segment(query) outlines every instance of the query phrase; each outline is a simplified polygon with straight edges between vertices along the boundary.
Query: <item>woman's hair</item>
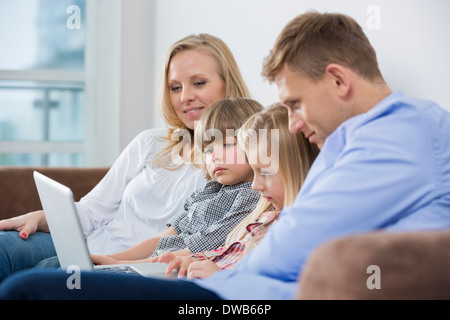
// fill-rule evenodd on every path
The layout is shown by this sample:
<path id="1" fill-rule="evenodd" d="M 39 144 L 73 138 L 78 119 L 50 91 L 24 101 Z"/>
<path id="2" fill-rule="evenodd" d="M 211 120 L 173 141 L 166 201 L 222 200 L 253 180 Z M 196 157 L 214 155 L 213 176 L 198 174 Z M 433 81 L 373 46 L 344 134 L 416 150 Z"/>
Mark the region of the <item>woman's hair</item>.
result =
<path id="1" fill-rule="evenodd" d="M 250 145 L 254 133 L 265 132 L 260 129 L 270 131 L 278 128 L 278 141 L 271 141 L 272 134 L 264 135 L 268 138 L 267 150 L 258 150 L 258 153 L 264 153 L 274 157 L 268 153 L 270 152 L 272 143 L 278 143 L 278 167 L 282 177 L 284 188 L 284 206 L 288 206 L 292 205 L 302 185 L 311 166 L 319 152 L 317 145 L 311 143 L 304 137 L 303 133 L 290 134 L 288 124 L 288 108 L 280 103 L 276 103 L 266 108 L 262 111 L 249 118 L 240 129 L 238 135 L 238 142 L 248 155 L 249 150 L 255 149 Z M 253 212 L 248 216 L 228 235 L 226 243 L 230 244 L 241 239 L 246 235 L 246 227 L 249 223 L 257 221 L 261 214 L 269 210 L 274 210 L 272 204 L 262 197 Z M 258 149 L 262 145 L 258 143 Z"/>
<path id="2" fill-rule="evenodd" d="M 327 66 L 332 63 L 336 63 L 348 67 L 364 78 L 370 80 L 377 80 L 382 78 L 379 68 L 375 51 L 359 24 L 352 18 L 342 14 L 307 12 L 296 17 L 286 25 L 278 37 L 273 48 L 263 64 L 263 76 L 273 82 L 276 75 L 286 64 L 292 70 L 300 73 L 314 80 L 320 79 L 324 74 Z"/>
<path id="3" fill-rule="evenodd" d="M 203 153 L 203 149 L 213 142 L 219 135 L 225 140 L 226 137 L 232 135 L 237 138 L 237 134 L 238 130 L 247 119 L 265 108 L 258 102 L 248 98 L 226 98 L 215 103 L 205 111 L 200 120 L 196 126 L 194 137 L 197 156 L 201 160 L 203 169 L 207 178 L 211 179 L 206 169 Z"/>
<path id="4" fill-rule="evenodd" d="M 249 91 L 244 81 L 237 64 L 229 47 L 220 39 L 208 34 L 200 34 L 196 35 L 190 35 L 174 43 L 168 52 L 165 59 L 164 68 L 159 97 L 162 114 L 168 127 L 168 136 L 163 138 L 169 141 L 165 148 L 158 153 L 151 163 L 168 169 L 177 169 L 182 165 L 176 166 L 171 166 L 170 161 L 173 154 L 172 150 L 177 146 L 181 153 L 183 149 L 178 145 L 183 142 L 173 141 L 173 137 L 177 137 L 177 131 L 188 132 L 193 143 L 193 130 L 187 128 L 177 115 L 170 101 L 170 93 L 168 83 L 168 75 L 170 63 L 175 55 L 181 52 L 189 50 L 196 50 L 208 54 L 215 59 L 217 66 L 217 71 L 225 85 L 225 97 L 250 97 Z M 191 153 L 191 161 L 195 155 Z M 178 136 L 182 135 L 178 133 Z"/>

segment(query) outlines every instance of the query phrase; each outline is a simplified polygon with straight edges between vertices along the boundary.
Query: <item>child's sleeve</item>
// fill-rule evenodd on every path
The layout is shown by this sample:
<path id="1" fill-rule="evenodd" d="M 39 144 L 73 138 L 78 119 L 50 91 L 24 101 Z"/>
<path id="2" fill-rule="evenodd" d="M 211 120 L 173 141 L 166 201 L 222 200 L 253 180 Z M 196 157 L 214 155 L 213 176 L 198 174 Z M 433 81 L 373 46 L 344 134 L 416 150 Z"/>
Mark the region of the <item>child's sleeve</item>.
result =
<path id="1" fill-rule="evenodd" d="M 204 229 L 184 237 L 185 246 L 192 252 L 210 251 L 218 248 L 224 245 L 227 236 L 255 207 L 260 197 L 259 193 L 248 188 L 240 190 L 235 197 L 230 209 L 226 211 L 221 219 Z"/>
<path id="2" fill-rule="evenodd" d="M 201 261 L 208 260 L 212 260 L 216 257 L 222 255 L 227 248 L 225 247 L 220 247 L 220 248 L 210 251 L 205 251 L 194 253 L 191 256 L 196 258 Z"/>

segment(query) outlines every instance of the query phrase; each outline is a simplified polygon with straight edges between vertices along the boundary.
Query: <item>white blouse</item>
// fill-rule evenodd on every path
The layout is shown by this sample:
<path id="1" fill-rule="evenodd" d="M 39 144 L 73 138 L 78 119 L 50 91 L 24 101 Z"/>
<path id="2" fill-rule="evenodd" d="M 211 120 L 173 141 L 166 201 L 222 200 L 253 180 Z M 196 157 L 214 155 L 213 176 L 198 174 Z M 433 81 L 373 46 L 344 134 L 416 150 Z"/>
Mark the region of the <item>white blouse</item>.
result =
<path id="1" fill-rule="evenodd" d="M 76 205 L 82 228 L 86 237 L 89 250 L 91 254 L 111 254 L 123 251 L 149 238 L 156 236 L 166 229 L 166 223 L 174 215 L 183 210 L 184 201 L 193 192 L 204 187 L 207 181 L 202 170 L 187 164 L 176 170 L 168 170 L 150 165 L 150 161 L 156 153 L 162 149 L 167 142 L 157 136 L 167 136 L 167 129 L 151 129 L 142 132 L 125 148 L 103 179 L 85 196 Z M 176 164 L 182 159 L 175 159 Z"/>

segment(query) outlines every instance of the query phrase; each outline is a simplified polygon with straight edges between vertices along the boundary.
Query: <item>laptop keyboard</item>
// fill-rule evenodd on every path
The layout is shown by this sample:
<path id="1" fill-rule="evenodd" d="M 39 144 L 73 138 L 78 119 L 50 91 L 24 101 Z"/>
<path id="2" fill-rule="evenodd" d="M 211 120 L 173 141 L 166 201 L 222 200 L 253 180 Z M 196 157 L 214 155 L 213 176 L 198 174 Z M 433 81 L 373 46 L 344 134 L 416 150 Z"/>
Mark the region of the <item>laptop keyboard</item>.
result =
<path id="1" fill-rule="evenodd" d="M 139 274 L 136 270 L 129 266 L 113 266 L 109 267 L 105 267 L 94 269 L 98 272 L 117 273 L 122 273 L 139 275 Z"/>

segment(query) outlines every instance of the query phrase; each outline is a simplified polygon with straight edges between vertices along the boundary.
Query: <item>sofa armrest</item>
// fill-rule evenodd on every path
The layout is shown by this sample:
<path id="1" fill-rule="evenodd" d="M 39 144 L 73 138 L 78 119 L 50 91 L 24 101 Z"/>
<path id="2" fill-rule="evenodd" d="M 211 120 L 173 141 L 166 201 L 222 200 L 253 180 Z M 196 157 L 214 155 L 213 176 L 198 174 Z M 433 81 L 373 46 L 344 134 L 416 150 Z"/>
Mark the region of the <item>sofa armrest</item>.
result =
<path id="1" fill-rule="evenodd" d="M 71 188 L 74 195 L 75 201 L 77 201 L 86 194 L 101 180 L 108 170 L 108 168 L 80 168 L 70 167 L 66 168 L 40 167 L 20 167 L 0 166 L 0 220 L 12 217 L 33 211 L 42 209 L 33 177 L 33 171 L 37 171 Z"/>
<path id="2" fill-rule="evenodd" d="M 450 231 L 414 231 L 409 232 L 373 232 L 340 238 L 326 243 L 316 249 L 308 260 L 300 277 L 297 299 L 450 299 Z M 374 265 L 380 268 L 378 270 L 367 268 Z M 379 288 L 373 286 L 379 284 Z"/>

